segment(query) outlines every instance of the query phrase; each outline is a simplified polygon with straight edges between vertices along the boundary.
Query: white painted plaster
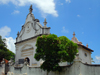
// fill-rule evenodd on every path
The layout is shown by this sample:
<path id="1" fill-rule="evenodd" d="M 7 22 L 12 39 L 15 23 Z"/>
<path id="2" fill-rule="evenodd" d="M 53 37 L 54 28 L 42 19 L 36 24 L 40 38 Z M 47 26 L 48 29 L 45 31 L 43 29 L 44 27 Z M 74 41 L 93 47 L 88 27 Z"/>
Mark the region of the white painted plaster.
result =
<path id="1" fill-rule="evenodd" d="M 80 59 L 81 58 L 83 63 L 84 63 L 88 62 L 86 63 L 91 64 L 91 52 L 79 46 L 78 48 L 79 54 Z M 87 55 L 88 56 L 85 56 L 85 52 Z"/>
<path id="2" fill-rule="evenodd" d="M 49 75 L 100 75 L 100 65 L 95 66 L 97 65 L 90 65 L 84 64 L 78 60 L 75 60 L 73 64 L 72 65 L 63 67 L 63 70 L 60 72 L 54 72 L 50 71 L 48 74 Z M 30 67 L 25 65 L 20 69 L 16 69 L 12 66 L 10 66 L 10 70 L 7 75 L 13 75 L 11 74 L 16 75 L 47 75 L 47 72 L 48 71 L 44 71 L 38 67 Z"/>

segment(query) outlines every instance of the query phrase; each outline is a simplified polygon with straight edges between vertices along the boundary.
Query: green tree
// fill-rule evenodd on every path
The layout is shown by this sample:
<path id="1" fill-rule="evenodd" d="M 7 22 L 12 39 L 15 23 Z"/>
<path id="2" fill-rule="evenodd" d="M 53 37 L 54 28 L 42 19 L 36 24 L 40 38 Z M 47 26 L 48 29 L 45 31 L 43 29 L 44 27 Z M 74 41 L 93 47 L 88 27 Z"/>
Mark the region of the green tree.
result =
<path id="1" fill-rule="evenodd" d="M 59 66 L 59 64 L 61 61 L 65 61 L 72 62 L 75 57 L 76 53 L 78 52 L 77 48 L 77 44 L 76 44 L 71 41 L 66 37 L 65 36 L 57 37 L 57 35 L 53 34 L 49 34 L 51 35 L 43 35 L 38 37 L 37 40 L 36 46 L 37 46 L 36 52 L 34 58 L 38 61 L 41 59 L 44 61 L 42 65 L 41 64 L 41 68 L 44 70 L 47 70 L 48 72 L 51 71 L 61 71 L 62 68 Z"/>
<path id="2" fill-rule="evenodd" d="M 11 59 L 12 56 L 12 59 L 15 55 L 13 52 L 6 48 L 6 46 L 5 39 L 2 39 L 1 35 L 0 38 L 0 63 L 4 57 L 5 59 L 9 60 Z"/>
<path id="3" fill-rule="evenodd" d="M 0 36 L 0 45 L 2 45 L 6 47 L 7 47 L 5 42 L 6 40 L 7 39 L 2 39 L 2 36 Z"/>
<path id="4" fill-rule="evenodd" d="M 59 55 L 61 56 L 62 60 L 62 61 L 66 61 L 71 63 L 74 59 L 77 52 L 78 52 L 77 47 L 78 47 L 77 44 L 71 41 L 66 37 L 65 36 L 61 36 L 60 38 L 59 36 L 60 44 L 59 42 L 59 47 L 61 51 L 59 51 Z"/>

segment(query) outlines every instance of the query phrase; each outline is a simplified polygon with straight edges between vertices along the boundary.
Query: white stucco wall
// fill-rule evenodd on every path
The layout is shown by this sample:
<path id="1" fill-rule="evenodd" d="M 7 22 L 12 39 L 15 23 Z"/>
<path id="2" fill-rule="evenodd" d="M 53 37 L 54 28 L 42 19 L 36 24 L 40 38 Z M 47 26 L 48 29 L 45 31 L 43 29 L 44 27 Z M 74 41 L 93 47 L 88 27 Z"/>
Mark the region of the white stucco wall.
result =
<path id="1" fill-rule="evenodd" d="M 5 73 L 5 64 L 0 64 L 0 75 L 4 75 Z"/>
<path id="2" fill-rule="evenodd" d="M 53 71 L 49 72 L 49 74 L 48 75 L 100 75 L 100 65 L 93 65 L 83 64 L 82 62 L 78 61 L 73 61 L 75 62 L 71 65 L 67 66 L 63 66 L 63 70 L 60 72 L 51 72 Z M 7 75 L 47 75 L 47 72 L 48 71 L 44 71 L 38 67 L 31 67 L 24 65 L 24 67 L 18 69 L 17 67 L 17 69 L 12 66 L 11 65 L 10 70 Z"/>
<path id="3" fill-rule="evenodd" d="M 54 72 L 50 71 L 48 75 L 100 75 L 100 65 L 92 64 L 85 64 L 80 61 L 80 59 L 75 59 L 72 65 L 62 66 L 63 70 L 60 72 Z M 8 71 L 7 75 L 47 75 L 47 71 L 44 71 L 38 67 L 35 67 L 24 65 L 20 67 L 14 67 L 14 65 L 10 66 L 12 65 L 9 65 L 9 73 Z M 0 65 L 0 75 L 3 75 L 4 71 L 4 63 L 1 67 Z"/>
<path id="4" fill-rule="evenodd" d="M 17 49 L 16 49 L 16 61 L 18 61 L 18 59 L 24 59 L 27 57 L 30 59 L 30 66 L 34 65 L 34 66 L 40 66 L 40 62 L 38 62 L 34 59 L 34 54 L 35 54 L 36 46 L 35 46 L 37 38 L 31 39 L 18 44 L 16 44 Z M 28 52 L 28 51 L 26 52 L 26 53 L 24 52 L 24 56 L 22 56 L 23 53 L 21 53 L 22 52 L 22 49 L 24 51 L 24 48 L 26 50 L 30 48 L 33 48 L 31 49 L 31 52 L 29 51 L 31 54 L 28 54 L 27 52 Z M 32 51 L 33 53 L 31 53 Z"/>
<path id="5" fill-rule="evenodd" d="M 39 34 L 42 34 L 41 27 L 40 29 L 39 25 L 36 24 L 36 28 L 38 31 L 37 32 L 33 29 L 33 25 L 30 24 L 34 24 L 34 21 L 31 22 L 29 22 L 29 23 L 25 25 L 25 30 L 21 38 L 23 39 L 21 40 L 24 40 L 35 36 Z"/>
<path id="6" fill-rule="evenodd" d="M 17 39 L 17 42 L 30 38 L 40 34 L 42 34 L 42 30 L 40 26 L 36 23 L 35 27 L 37 30 L 38 31 L 34 30 L 34 21 L 30 22 L 29 22 L 25 24 L 19 35 Z"/>
<path id="7" fill-rule="evenodd" d="M 2 75 L 2 66 L 0 64 L 0 75 Z"/>
<path id="8" fill-rule="evenodd" d="M 91 52 L 85 49 L 80 46 L 78 48 L 79 53 L 79 57 L 83 60 L 80 60 L 84 63 L 88 62 L 86 63 L 91 64 Z M 85 52 L 87 55 L 88 56 L 85 56 Z"/>
<path id="9" fill-rule="evenodd" d="M 24 66 L 23 68 L 20 69 L 15 69 L 14 67 L 11 67 L 10 71 L 8 73 L 7 75 L 13 74 L 13 75 L 47 75 L 47 71 L 43 71 L 42 69 L 39 68 L 39 67 L 28 67 L 28 66 Z M 48 75 L 79 75 L 79 71 L 77 70 L 79 66 L 77 64 L 79 63 L 74 64 L 72 66 L 63 67 L 63 70 L 61 72 L 52 72 L 53 71 L 49 72 L 49 74 Z M 76 65 L 77 65 L 77 66 Z M 76 72 L 77 71 L 77 72 Z"/>
<path id="10" fill-rule="evenodd" d="M 81 63 L 80 65 L 81 69 L 80 70 L 82 75 L 100 75 L 100 65 L 86 65 Z"/>
<path id="11" fill-rule="evenodd" d="M 40 34 L 50 34 L 50 28 L 48 27 L 45 28 L 45 27 L 41 25 L 38 21 L 35 21 L 38 19 L 35 19 L 33 14 L 31 13 L 30 12 L 27 16 L 25 23 L 22 27 L 21 31 L 20 31 L 18 36 L 17 37 L 16 42 L 18 42 L 32 37 L 36 36 Z"/>

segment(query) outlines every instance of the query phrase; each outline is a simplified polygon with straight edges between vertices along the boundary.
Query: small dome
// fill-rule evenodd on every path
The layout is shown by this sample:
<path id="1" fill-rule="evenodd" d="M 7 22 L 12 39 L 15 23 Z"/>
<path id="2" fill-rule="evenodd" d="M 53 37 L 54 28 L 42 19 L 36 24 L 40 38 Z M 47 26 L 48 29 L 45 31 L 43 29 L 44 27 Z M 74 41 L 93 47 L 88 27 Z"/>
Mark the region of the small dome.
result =
<path id="1" fill-rule="evenodd" d="M 75 37 L 73 37 L 72 40 L 74 43 L 78 43 L 79 42 L 77 38 Z"/>
<path id="2" fill-rule="evenodd" d="M 71 41 L 73 41 L 73 42 L 78 44 L 82 44 L 82 42 L 78 41 L 78 40 L 75 36 L 75 32 L 73 32 L 73 37 Z"/>

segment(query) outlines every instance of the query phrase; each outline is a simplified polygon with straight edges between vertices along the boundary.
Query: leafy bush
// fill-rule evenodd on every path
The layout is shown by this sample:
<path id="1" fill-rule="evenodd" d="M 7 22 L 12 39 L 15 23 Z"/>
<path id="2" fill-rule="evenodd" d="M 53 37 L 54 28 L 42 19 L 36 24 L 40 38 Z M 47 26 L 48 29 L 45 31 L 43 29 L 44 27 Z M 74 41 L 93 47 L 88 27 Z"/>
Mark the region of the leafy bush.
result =
<path id="1" fill-rule="evenodd" d="M 72 62 L 75 57 L 76 53 L 78 52 L 77 48 L 77 44 L 72 42 L 73 41 L 71 41 L 66 37 L 65 36 L 57 37 L 57 35 L 53 34 L 49 34 L 51 35 L 44 35 L 40 36 L 37 38 L 36 47 L 37 47 L 35 56 L 33 57 L 38 61 L 41 59 L 44 61 L 42 65 L 41 64 L 41 68 L 44 70 L 47 70 L 48 72 L 51 71 L 61 71 L 62 68 L 59 66 L 59 64 L 61 61 L 65 61 Z"/>

